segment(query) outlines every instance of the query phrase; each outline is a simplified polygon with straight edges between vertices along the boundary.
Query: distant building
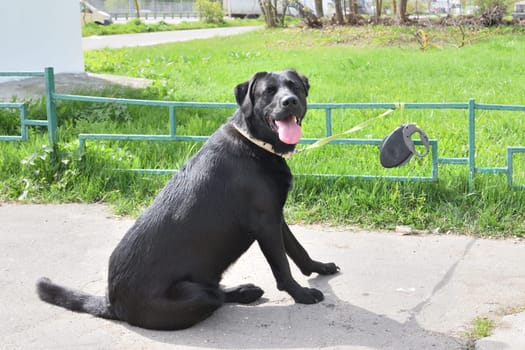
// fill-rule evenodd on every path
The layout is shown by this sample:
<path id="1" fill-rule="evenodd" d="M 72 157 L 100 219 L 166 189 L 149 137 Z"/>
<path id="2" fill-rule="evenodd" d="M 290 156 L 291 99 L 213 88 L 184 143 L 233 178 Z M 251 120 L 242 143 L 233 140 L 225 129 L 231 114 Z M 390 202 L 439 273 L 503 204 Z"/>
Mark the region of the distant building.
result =
<path id="1" fill-rule="evenodd" d="M 525 19 L 525 1 L 521 1 L 517 3 L 516 3 L 514 8 L 514 12 L 512 14 L 513 18 L 518 20 Z"/>
<path id="2" fill-rule="evenodd" d="M 460 1 L 456 0 L 432 0 L 429 4 L 429 12 L 436 14 L 462 14 L 462 9 Z"/>
<path id="3" fill-rule="evenodd" d="M 138 0 L 138 2 L 140 13 L 143 18 L 157 17 L 159 18 L 176 16 L 181 17 L 181 16 L 186 17 L 195 13 L 194 10 L 195 0 L 173 0 L 169 1 L 163 0 Z M 124 19 L 134 18 L 136 14 L 135 1 L 133 0 L 87 0 L 95 7 L 108 13 L 114 18 L 126 18 Z"/>
<path id="4" fill-rule="evenodd" d="M 250 18 L 251 17 L 259 17 L 261 14 L 261 9 L 258 0 L 222 0 L 222 4 L 226 15 L 232 17 L 238 17 L 242 18 L 246 17 Z"/>

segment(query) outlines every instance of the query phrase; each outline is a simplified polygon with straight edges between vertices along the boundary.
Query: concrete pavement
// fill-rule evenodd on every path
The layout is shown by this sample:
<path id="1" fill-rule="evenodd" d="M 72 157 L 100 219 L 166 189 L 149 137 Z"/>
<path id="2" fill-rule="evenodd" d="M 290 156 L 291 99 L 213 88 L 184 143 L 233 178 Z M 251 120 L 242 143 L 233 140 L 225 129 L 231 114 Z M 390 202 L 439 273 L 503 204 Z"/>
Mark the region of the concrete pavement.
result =
<path id="1" fill-rule="evenodd" d="M 473 319 L 478 316 L 488 316 L 496 320 L 498 327 L 492 336 L 477 342 L 477 349 L 525 349 L 525 314 L 505 314 L 506 310 L 514 310 L 525 305 L 525 242 L 518 240 L 488 240 L 462 236 L 405 236 L 391 232 L 369 232 L 318 226 L 293 226 L 292 230 L 313 257 L 323 261 L 335 261 L 341 268 L 341 273 L 332 277 L 304 277 L 294 268 L 294 276 L 304 285 L 313 286 L 325 292 L 325 300 L 317 305 L 296 305 L 286 293 L 277 291 L 270 269 L 256 244 L 224 276 L 224 285 L 254 283 L 265 289 L 265 296 L 254 306 L 227 305 L 201 324 L 185 331 L 167 332 L 143 330 L 120 322 L 108 321 L 64 310 L 41 302 L 35 294 L 34 283 L 39 276 L 47 276 L 60 283 L 96 294 L 104 294 L 108 256 L 133 220 L 115 217 L 104 205 L 27 205 L 2 203 L 0 207 L 0 328 L 1 349 L 164 349 L 176 347 L 180 349 L 390 349 L 401 350 L 444 349 L 474 349 L 464 335 Z"/>
<path id="2" fill-rule="evenodd" d="M 82 44 L 83 50 L 101 49 L 106 47 L 115 48 L 154 45 L 180 41 L 186 41 L 221 36 L 227 36 L 240 34 L 262 28 L 258 26 L 246 26 L 244 27 L 232 27 L 216 28 L 172 31 L 131 34 L 111 35 L 82 37 Z"/>
<path id="3" fill-rule="evenodd" d="M 138 89 L 144 88 L 153 82 L 152 80 L 141 78 L 90 73 L 59 73 L 55 75 L 55 91 L 59 93 L 76 93 L 87 90 L 91 91 L 102 90 L 112 85 L 117 86 L 126 86 Z M 0 102 L 4 101 L 8 102 L 13 100 L 20 101 L 35 99 L 39 99 L 45 95 L 45 81 L 43 77 L 32 77 L 28 78 L 13 80 L 5 82 L 0 82 Z"/>

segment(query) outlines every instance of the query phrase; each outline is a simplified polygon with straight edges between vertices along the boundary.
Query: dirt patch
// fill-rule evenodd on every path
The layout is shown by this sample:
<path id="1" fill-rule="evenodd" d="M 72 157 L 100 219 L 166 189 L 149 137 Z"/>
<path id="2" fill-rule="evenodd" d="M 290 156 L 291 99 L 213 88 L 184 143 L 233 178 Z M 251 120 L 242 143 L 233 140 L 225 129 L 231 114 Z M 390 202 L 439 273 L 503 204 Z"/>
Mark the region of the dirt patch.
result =
<path id="1" fill-rule="evenodd" d="M 115 85 L 121 85 L 139 89 L 144 88 L 153 82 L 148 79 L 119 76 L 88 73 L 61 73 L 55 75 L 55 91 L 59 93 L 71 93 L 81 90 L 94 90 L 103 89 Z M 13 80 L 0 83 L 0 101 L 6 101 L 36 99 L 40 98 L 45 95 L 45 82 L 43 77 L 33 77 L 29 78 Z"/>

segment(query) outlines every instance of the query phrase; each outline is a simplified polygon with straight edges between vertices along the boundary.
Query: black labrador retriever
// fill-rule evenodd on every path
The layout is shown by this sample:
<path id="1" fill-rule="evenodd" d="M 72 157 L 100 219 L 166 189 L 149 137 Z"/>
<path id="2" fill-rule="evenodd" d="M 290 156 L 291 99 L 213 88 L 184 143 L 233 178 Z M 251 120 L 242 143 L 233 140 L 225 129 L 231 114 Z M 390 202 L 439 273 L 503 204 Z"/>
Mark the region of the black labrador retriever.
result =
<path id="1" fill-rule="evenodd" d="M 317 289 L 301 287 L 292 277 L 287 254 L 306 276 L 315 273 L 326 275 L 336 273 L 340 269 L 333 263 L 323 263 L 313 260 L 292 234 L 283 217 L 283 209 L 292 181 L 292 175 L 283 157 L 292 153 L 301 135 L 301 123 L 307 110 L 306 102 L 309 86 L 307 78 L 292 70 L 280 72 L 260 72 L 235 88 L 235 95 L 239 108 L 209 139 L 170 181 L 124 236 L 110 257 L 107 296 L 95 296 L 54 284 L 47 278 L 41 278 L 37 284 L 37 293 L 42 300 L 74 311 L 88 313 L 98 317 L 125 321 L 132 325 L 150 329 L 167 330 L 184 329 L 204 320 L 225 302 L 250 304 L 262 296 L 263 289 L 250 284 L 224 290 L 219 285 L 223 272 L 257 241 L 274 274 L 278 289 L 288 292 L 297 303 L 312 304 L 323 300 L 323 294 Z"/>

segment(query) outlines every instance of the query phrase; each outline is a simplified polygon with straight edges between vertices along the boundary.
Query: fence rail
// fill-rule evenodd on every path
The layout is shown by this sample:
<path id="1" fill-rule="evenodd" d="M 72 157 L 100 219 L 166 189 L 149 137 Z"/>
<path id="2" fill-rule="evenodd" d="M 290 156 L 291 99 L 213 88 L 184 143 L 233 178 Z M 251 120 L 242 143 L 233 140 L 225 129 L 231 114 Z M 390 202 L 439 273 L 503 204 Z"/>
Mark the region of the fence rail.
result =
<path id="1" fill-rule="evenodd" d="M 438 140 L 430 140 L 432 166 L 430 175 L 409 177 L 405 176 L 392 176 L 309 174 L 304 175 L 319 176 L 343 176 L 368 180 L 380 178 L 403 181 L 438 181 L 438 169 L 440 164 L 448 164 L 467 165 L 469 172 L 469 188 L 473 190 L 475 174 L 479 173 L 506 174 L 508 186 L 519 189 L 525 189 L 525 185 L 514 184 L 514 155 L 518 153 L 525 153 L 525 146 L 507 146 L 507 167 L 476 167 L 476 110 L 514 111 L 525 112 L 525 105 L 478 104 L 473 98 L 467 102 L 449 103 L 310 103 L 307 108 L 325 111 L 325 136 L 332 136 L 332 110 L 368 109 L 388 109 L 399 110 L 422 109 L 447 109 L 464 110 L 468 112 L 468 156 L 455 158 L 449 157 L 438 157 Z M 27 125 L 48 126 L 49 141 L 52 146 L 57 143 L 57 126 L 56 101 L 79 101 L 83 102 L 151 106 L 168 109 L 169 133 L 162 135 L 128 134 L 79 134 L 79 151 L 83 153 L 88 140 L 173 141 L 205 141 L 209 137 L 204 135 L 181 135 L 177 133 L 177 109 L 182 108 L 237 108 L 236 103 L 196 102 L 166 101 L 114 98 L 55 93 L 53 68 L 46 68 L 44 72 L 24 72 L 4 73 L 0 72 L 0 76 L 43 76 L 46 83 L 46 95 L 47 121 L 39 121 L 26 119 L 26 106 L 22 103 L 0 103 L 0 108 L 21 108 L 22 136 L 3 136 L 0 140 L 9 141 L 22 141 L 27 139 Z M 348 145 L 379 145 L 382 140 L 378 139 L 341 138 L 330 142 L 331 144 Z M 175 171 L 170 169 L 135 169 L 133 170 L 151 174 L 162 174 Z M 310 144 L 316 142 L 320 138 L 302 138 L 300 144 Z M 415 144 L 422 144 L 417 140 Z"/>
<path id="2" fill-rule="evenodd" d="M 4 135 L 0 136 L 0 141 L 26 141 L 28 137 L 28 126 L 32 126 L 47 127 L 49 143 L 53 146 L 57 141 L 57 123 L 55 103 L 53 98 L 54 86 L 54 75 L 53 68 L 47 68 L 42 72 L 30 72 L 26 71 L 22 72 L 0 72 L 0 77 L 20 77 L 24 78 L 33 77 L 41 77 L 45 78 L 46 88 L 45 94 L 46 98 L 46 102 L 47 120 L 42 120 L 28 119 L 26 103 L 8 103 L 0 102 L 0 108 L 20 109 L 21 129 L 21 135 Z"/>
<path id="3" fill-rule="evenodd" d="M 184 18 L 189 19 L 199 18 L 199 13 L 192 10 L 187 11 L 159 11 L 151 12 L 141 11 L 140 16 L 140 20 L 147 20 L 151 19 L 155 20 L 176 19 L 180 19 Z M 123 18 L 126 20 L 134 19 L 137 18 L 136 12 L 130 11 L 111 11 L 110 15 L 114 20 L 118 20 Z"/>

